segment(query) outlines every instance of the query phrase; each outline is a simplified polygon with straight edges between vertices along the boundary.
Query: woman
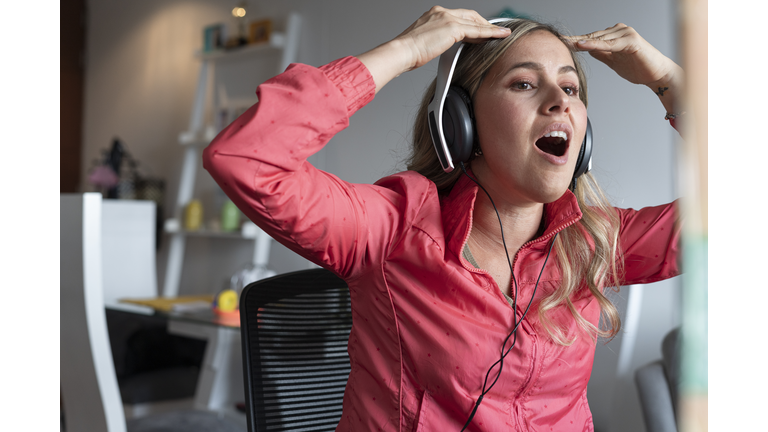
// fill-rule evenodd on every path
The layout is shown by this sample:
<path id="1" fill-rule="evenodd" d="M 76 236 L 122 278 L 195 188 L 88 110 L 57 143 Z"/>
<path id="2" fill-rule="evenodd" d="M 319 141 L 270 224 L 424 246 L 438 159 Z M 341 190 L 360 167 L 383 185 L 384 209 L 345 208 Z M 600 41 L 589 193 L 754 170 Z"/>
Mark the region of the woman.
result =
<path id="1" fill-rule="evenodd" d="M 224 190 L 247 215 L 274 238 L 306 258 L 340 275 L 350 286 L 354 323 L 348 347 L 352 369 L 344 396 L 344 411 L 337 430 L 460 430 L 464 424 L 468 430 L 592 430 L 592 421 L 586 396 L 597 334 L 613 335 L 618 329 L 617 313 L 602 291 L 622 283 L 647 283 L 677 275 L 677 232 L 673 205 L 637 210 L 614 209 L 602 199 L 593 178 L 585 174 L 570 193 L 576 156 L 586 128 L 586 86 L 573 50 L 587 50 L 630 81 L 667 89 L 660 96 L 669 113 L 673 113 L 671 93 L 678 84 L 681 70 L 625 25 L 568 40 L 550 28 L 522 20 L 492 25 L 473 11 L 433 7 L 397 38 L 357 57 L 347 57 L 318 68 L 298 64 L 258 87 L 259 102 L 224 130 L 205 151 L 204 165 Z M 350 184 L 310 166 L 305 160 L 347 125 L 352 114 L 369 102 L 388 81 L 435 58 L 459 40 L 475 44 L 459 61 L 455 79 L 472 96 L 479 144 L 466 172 L 446 176 L 441 170 L 426 133 L 425 110 L 435 86 L 428 90 L 415 126 L 412 170 L 381 179 L 374 185 Z M 601 311 L 609 318 L 609 329 L 597 329 Z M 509 352 L 502 366 L 496 365 L 503 350 Z"/>

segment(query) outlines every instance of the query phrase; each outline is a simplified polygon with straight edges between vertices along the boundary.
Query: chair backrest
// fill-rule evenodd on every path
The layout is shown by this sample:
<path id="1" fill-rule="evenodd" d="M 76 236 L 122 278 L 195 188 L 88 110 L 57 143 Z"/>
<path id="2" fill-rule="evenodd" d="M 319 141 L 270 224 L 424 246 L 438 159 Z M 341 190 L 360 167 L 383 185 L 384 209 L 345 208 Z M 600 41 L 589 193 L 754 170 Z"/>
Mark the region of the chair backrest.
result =
<path id="1" fill-rule="evenodd" d="M 680 381 L 680 341 L 679 336 L 681 328 L 677 326 L 665 336 L 662 342 L 662 357 L 664 365 L 664 370 L 668 383 L 673 404 L 673 408 L 676 419 L 678 414 L 678 400 L 679 393 L 678 388 Z"/>
<path id="2" fill-rule="evenodd" d="M 665 337 L 662 344 L 662 358 L 637 369 L 635 373 L 635 379 L 646 431 L 651 432 L 677 432 L 677 386 L 679 378 L 679 372 L 678 327 L 669 332 Z"/>
<path id="3" fill-rule="evenodd" d="M 149 298 L 158 296 L 156 262 L 156 205 L 154 201 L 131 200 L 103 200 L 102 205 L 102 258 L 105 305 L 119 305 L 118 300 L 122 298 Z"/>
<path id="4" fill-rule="evenodd" d="M 62 194 L 60 200 L 60 381 L 63 398 L 67 431 L 126 432 L 125 418 L 114 367 L 107 329 L 102 282 L 102 238 L 101 223 L 102 198 L 100 194 L 90 193 L 86 194 Z"/>
<path id="5" fill-rule="evenodd" d="M 280 275 L 252 283 L 245 288 L 240 299 L 241 333 L 248 427 L 250 432 L 274 431 L 334 431 L 341 417 L 343 396 L 350 369 L 347 345 L 352 324 L 351 305 L 348 286 L 343 280 L 325 269 L 312 269 Z"/>

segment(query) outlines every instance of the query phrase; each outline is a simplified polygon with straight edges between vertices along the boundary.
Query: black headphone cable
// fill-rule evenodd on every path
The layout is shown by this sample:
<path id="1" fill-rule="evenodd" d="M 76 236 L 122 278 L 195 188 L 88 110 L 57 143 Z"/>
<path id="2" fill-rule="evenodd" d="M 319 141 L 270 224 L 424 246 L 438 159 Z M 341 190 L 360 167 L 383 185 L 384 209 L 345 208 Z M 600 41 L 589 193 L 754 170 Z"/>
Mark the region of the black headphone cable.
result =
<path id="1" fill-rule="evenodd" d="M 517 335 L 516 333 L 519 326 L 527 314 L 534 299 L 537 288 L 555 241 L 559 233 L 555 234 L 542 267 L 529 302 L 519 321 L 517 321 L 517 310 L 518 286 L 504 238 L 503 227 L 499 213 L 488 191 L 476 180 L 469 176 L 462 160 L 460 164 L 462 170 L 465 175 L 482 189 L 488 197 L 496 213 L 500 225 L 501 237 L 511 274 L 514 289 L 513 308 L 513 328 L 504 341 L 501 348 L 501 357 L 491 366 L 486 374 L 482 390 L 467 421 L 461 431 L 463 432 L 470 424 L 484 396 L 488 393 L 498 380 L 502 371 L 504 358 L 509 353 L 516 343 Z M 497 374 L 490 386 L 486 387 L 491 372 L 496 365 L 499 365 Z M 506 344 L 512 336 L 514 336 L 510 347 L 505 351 Z"/>

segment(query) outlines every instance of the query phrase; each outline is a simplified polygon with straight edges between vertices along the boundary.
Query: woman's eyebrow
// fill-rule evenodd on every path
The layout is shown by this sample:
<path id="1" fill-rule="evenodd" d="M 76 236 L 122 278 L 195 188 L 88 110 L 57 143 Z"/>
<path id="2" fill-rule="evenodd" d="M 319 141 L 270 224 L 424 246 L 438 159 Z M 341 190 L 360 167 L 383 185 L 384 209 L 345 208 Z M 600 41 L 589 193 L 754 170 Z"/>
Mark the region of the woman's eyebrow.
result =
<path id="1" fill-rule="evenodd" d="M 537 71 L 544 69 L 544 67 L 542 64 L 534 62 L 521 62 L 514 65 L 507 70 L 507 73 L 511 72 L 516 69 L 520 68 L 529 69 Z M 577 73 L 575 67 L 569 65 L 565 65 L 559 68 L 559 74 L 572 73 L 570 72 Z"/>

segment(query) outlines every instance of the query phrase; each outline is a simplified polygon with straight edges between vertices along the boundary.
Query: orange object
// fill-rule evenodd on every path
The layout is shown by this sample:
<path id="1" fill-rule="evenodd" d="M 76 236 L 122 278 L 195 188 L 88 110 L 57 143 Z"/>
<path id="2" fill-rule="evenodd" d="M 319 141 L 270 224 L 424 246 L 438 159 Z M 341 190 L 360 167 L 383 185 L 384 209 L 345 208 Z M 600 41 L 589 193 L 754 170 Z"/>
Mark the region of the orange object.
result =
<path id="1" fill-rule="evenodd" d="M 239 327 L 240 321 L 240 310 L 228 311 L 223 311 L 218 308 L 214 308 L 214 312 L 219 319 L 221 324 L 232 325 L 238 325 Z"/>

